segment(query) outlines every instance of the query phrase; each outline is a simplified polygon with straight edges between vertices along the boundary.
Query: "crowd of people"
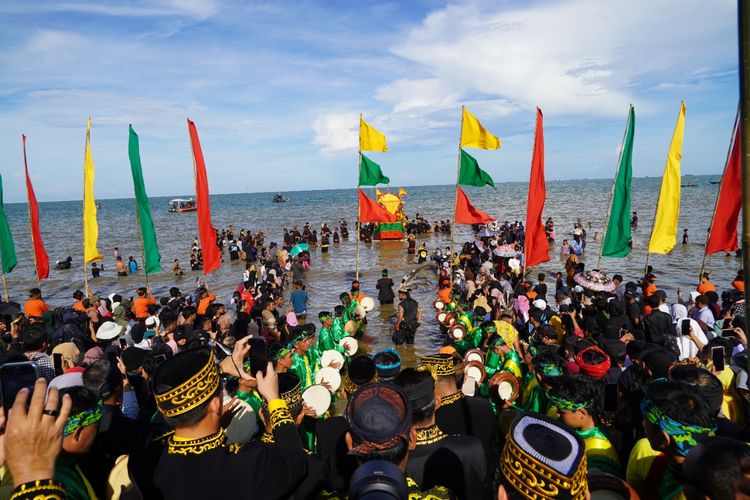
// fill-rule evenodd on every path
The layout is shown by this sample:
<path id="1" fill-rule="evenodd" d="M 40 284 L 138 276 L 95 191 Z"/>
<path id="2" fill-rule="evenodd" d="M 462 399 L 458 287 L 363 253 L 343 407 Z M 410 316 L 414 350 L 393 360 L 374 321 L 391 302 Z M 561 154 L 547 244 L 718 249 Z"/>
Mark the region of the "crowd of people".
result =
<path id="1" fill-rule="evenodd" d="M 39 380 L 7 402 L 0 487 L 1 498 L 321 498 L 564 498 L 729 499 L 750 495 L 749 398 L 742 270 L 720 295 L 708 272 L 692 292 L 679 290 L 671 305 L 654 269 L 632 280 L 586 268 L 574 251 L 554 278 L 523 273 L 521 223 L 477 227 L 476 241 L 431 253 L 435 268 L 435 302 L 419 305 L 407 280 L 395 284 L 386 268 L 373 286 L 381 308 L 395 303 L 395 318 L 388 334 L 395 347 L 369 354 L 361 341 L 368 328 L 367 313 L 377 306 L 357 280 L 347 284 L 336 304 L 311 316 L 306 273 L 313 246 L 345 233 L 345 221 L 336 226 L 285 230 L 281 245 L 264 242 L 264 234 L 228 228 L 219 235 L 227 258 L 246 261 L 245 272 L 225 304 L 205 285 L 185 294 L 175 286 L 162 298 L 141 287 L 131 301 L 115 293 L 103 298 L 76 290 L 68 307 L 51 310 L 38 287 L 31 290 L 22 312 L 6 314 L 1 322 L 0 381 L 4 386 L 15 374 L 2 368 L 30 362 Z M 427 334 L 440 337 L 442 346 L 410 366 L 402 366 L 402 347 Z M 434 312 L 438 325 L 428 333 L 423 317 Z M 428 259 L 424 243 L 409 259 Z M 581 224 L 577 224 L 574 242 L 586 237 Z M 547 221 L 549 239 L 556 238 L 553 221 Z M 195 241 L 192 255 L 197 261 L 200 249 Z"/>

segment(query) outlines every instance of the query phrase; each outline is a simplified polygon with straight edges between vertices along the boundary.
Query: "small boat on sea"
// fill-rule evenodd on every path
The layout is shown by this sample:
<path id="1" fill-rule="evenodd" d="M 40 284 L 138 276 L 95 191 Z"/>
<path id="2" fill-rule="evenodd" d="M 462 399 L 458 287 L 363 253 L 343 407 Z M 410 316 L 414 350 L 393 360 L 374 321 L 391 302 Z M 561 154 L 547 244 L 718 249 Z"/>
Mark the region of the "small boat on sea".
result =
<path id="1" fill-rule="evenodd" d="M 279 193 L 278 192 L 275 196 L 274 194 L 273 201 L 275 203 L 281 203 L 288 202 L 289 200 L 289 198 L 284 196 Z"/>
<path id="2" fill-rule="evenodd" d="M 174 199 L 169 201 L 169 212 L 179 213 L 188 212 L 192 212 L 197 211 L 197 207 L 196 203 L 194 199 L 190 198 L 191 199 Z"/>
<path id="3" fill-rule="evenodd" d="M 713 185 L 718 185 L 722 182 L 720 181 L 711 181 L 709 182 Z"/>
<path id="4" fill-rule="evenodd" d="M 682 184 L 681 187 L 697 187 L 697 184 L 691 183 L 687 184 Z"/>

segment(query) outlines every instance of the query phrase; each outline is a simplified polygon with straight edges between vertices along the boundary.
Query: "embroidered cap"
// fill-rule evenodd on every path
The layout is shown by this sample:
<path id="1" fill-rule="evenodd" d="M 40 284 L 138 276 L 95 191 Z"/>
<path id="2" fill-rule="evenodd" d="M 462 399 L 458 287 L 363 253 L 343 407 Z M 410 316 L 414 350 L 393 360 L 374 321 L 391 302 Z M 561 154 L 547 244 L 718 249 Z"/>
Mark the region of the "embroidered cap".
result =
<path id="1" fill-rule="evenodd" d="M 343 378 L 343 386 L 348 395 L 352 395 L 358 390 L 360 386 L 364 385 L 377 379 L 377 370 L 375 361 L 368 356 L 362 355 L 351 359 L 348 365 L 346 374 Z"/>
<path id="2" fill-rule="evenodd" d="M 162 414 L 167 417 L 173 417 L 186 413 L 207 401 L 216 394 L 219 387 L 219 376 L 213 351 L 201 347 L 183 352 L 169 359 L 159 366 L 154 376 L 153 388 L 157 405 Z"/>
<path id="3" fill-rule="evenodd" d="M 350 453 L 356 455 L 367 455 L 377 450 L 384 450 L 392 448 L 402 442 L 409 442 L 409 430 L 411 426 L 412 409 L 406 393 L 400 387 L 386 383 L 372 383 L 363 386 L 352 395 L 348 402 L 345 413 L 355 445 Z"/>
<path id="4" fill-rule="evenodd" d="M 427 356 L 420 358 L 420 369 L 429 371 L 435 379 L 439 376 L 446 376 L 455 375 L 456 370 L 453 356 L 448 354 L 437 354 L 435 355 Z"/>
<path id="5" fill-rule="evenodd" d="M 393 348 L 389 348 L 372 355 L 372 358 L 375 363 L 379 380 L 384 382 L 389 381 L 396 377 L 400 373 L 401 367 L 401 358 L 397 351 Z"/>
<path id="6" fill-rule="evenodd" d="M 587 468 L 584 444 L 580 437 L 557 421 L 537 414 L 525 412 L 517 417 L 511 425 L 501 458 L 501 467 L 505 488 L 514 490 L 527 499 L 552 498 L 569 498 L 573 500 L 582 500 L 586 498 L 588 488 L 587 481 Z"/>

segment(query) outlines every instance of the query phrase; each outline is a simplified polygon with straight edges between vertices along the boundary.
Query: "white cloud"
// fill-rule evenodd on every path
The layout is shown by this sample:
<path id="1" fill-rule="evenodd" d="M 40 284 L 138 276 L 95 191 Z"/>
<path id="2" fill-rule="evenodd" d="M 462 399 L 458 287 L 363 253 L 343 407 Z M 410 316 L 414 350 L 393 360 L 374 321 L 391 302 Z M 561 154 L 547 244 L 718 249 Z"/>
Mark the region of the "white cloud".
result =
<path id="1" fill-rule="evenodd" d="M 218 12 L 219 6 L 216 0 L 159 0 L 147 4 L 141 3 L 137 5 L 125 5 L 121 2 L 107 2 L 103 1 L 91 2 L 46 2 L 42 1 L 14 3 L 8 2 L 0 6 L 0 12 L 8 14 L 74 13 L 78 13 L 113 16 L 134 17 L 147 17 L 156 16 L 160 17 L 183 16 L 204 20 Z"/>
<path id="2" fill-rule="evenodd" d="M 356 150 L 358 146 L 358 129 L 359 121 L 358 114 L 354 112 L 334 112 L 320 115 L 316 118 L 313 124 L 313 129 L 315 133 L 314 144 L 320 146 L 320 152 L 328 155 L 346 151 Z"/>

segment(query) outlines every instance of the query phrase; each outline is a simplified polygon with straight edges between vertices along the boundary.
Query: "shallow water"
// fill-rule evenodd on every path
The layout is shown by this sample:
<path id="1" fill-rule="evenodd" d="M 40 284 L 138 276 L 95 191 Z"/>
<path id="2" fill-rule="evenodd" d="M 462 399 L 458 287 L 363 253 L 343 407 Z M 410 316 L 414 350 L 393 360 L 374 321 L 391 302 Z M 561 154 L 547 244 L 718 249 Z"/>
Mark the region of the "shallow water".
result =
<path id="1" fill-rule="evenodd" d="M 302 226 L 307 222 L 318 228 L 323 221 L 333 228 L 342 216 L 352 229 L 356 211 L 356 189 L 340 190 L 285 192 L 291 202 L 272 204 L 273 193 L 215 195 L 211 197 L 213 223 L 218 229 L 232 224 L 237 232 L 242 228 L 263 229 L 267 241 L 281 241 L 284 227 Z M 718 176 L 685 176 L 682 183 L 695 183 L 696 187 L 683 187 L 678 239 L 681 243 L 682 228 L 688 228 L 692 243 L 686 245 L 678 244 L 669 256 L 652 255 L 650 261 L 658 276 L 657 284 L 668 291 L 670 301 L 676 300 L 676 286 L 686 289 L 695 286 L 701 264 L 705 239 L 718 187 L 709 183 L 718 180 Z M 81 228 L 81 202 L 44 202 L 40 206 L 40 220 L 43 239 L 53 267 L 56 260 L 72 256 L 75 268 L 67 271 L 52 271 L 42 287 L 46 300 L 54 306 L 72 303 L 71 292 L 83 288 Z M 572 181 L 548 181 L 544 219 L 551 216 L 555 222 L 558 246 L 564 238 L 572 239 L 573 224 L 579 217 L 589 229 L 589 247 L 584 259 L 589 269 L 596 266 L 600 242 L 592 239 L 597 230 L 601 235 L 611 188 L 611 180 L 576 180 Z M 103 276 L 89 281 L 93 292 L 102 295 L 117 292 L 127 297 L 145 283 L 143 273 L 119 279 L 114 269 L 113 248 L 118 247 L 125 258 L 132 255 L 141 263 L 133 199 L 99 200 L 99 250 L 105 256 Z M 184 269 L 189 269 L 190 248 L 197 231 L 195 213 L 179 214 L 167 213 L 167 197 L 151 198 L 152 211 L 162 256 L 163 272 L 150 276 L 152 289 L 158 296 L 174 285 L 186 290 L 191 289 L 200 273 L 187 272 L 183 278 L 175 279 L 170 272 L 173 259 L 180 258 Z M 313 268 L 306 273 L 307 290 L 311 299 L 308 318 L 317 318 L 318 311 L 332 308 L 338 301 L 338 295 L 349 288 L 355 270 L 355 240 L 353 230 L 350 239 L 331 247 L 329 255 L 321 255 L 319 248 L 312 248 Z M 650 230 L 660 183 L 660 178 L 633 179 L 632 209 L 639 213 L 639 225 L 633 236 L 634 248 L 630 256 L 623 259 L 603 259 L 602 267 L 609 275 L 619 272 L 628 280 L 637 280 L 643 273 Z M 406 255 L 406 242 L 384 241 L 361 246 L 360 282 L 363 293 L 376 298 L 375 284 L 383 267 L 388 268 L 395 282 L 416 267 L 415 257 Z M 28 289 L 35 285 L 26 204 L 8 204 L 6 208 L 13 232 L 20 265 L 7 277 L 12 300 L 24 301 Z M 527 183 L 497 183 L 497 189 L 464 187 L 475 206 L 502 220 L 525 220 Z M 435 281 L 433 266 L 419 272 L 418 288 L 413 295 L 423 307 L 423 326 L 418 330 L 415 348 L 401 348 L 405 364 L 413 364 L 414 357 L 435 352 L 440 342 L 433 306 Z M 404 199 L 405 211 L 411 216 L 418 212 L 432 221 L 451 218 L 454 199 L 454 186 L 406 187 L 410 194 Z M 393 306 L 377 307 L 368 316 L 368 350 L 375 350 L 391 346 L 390 325 L 395 312 Z M 242 263 L 227 262 L 207 279 L 219 301 L 228 302 L 244 268 Z M 740 258 L 717 255 L 707 259 L 707 269 L 713 271 L 713 280 L 721 290 L 727 287 L 741 265 Z M 537 268 L 551 277 L 564 266 L 557 247 L 550 250 L 551 260 Z M 437 235 L 426 239 L 429 250 L 451 244 L 449 236 Z M 456 243 L 473 239 L 470 226 L 458 226 Z"/>

